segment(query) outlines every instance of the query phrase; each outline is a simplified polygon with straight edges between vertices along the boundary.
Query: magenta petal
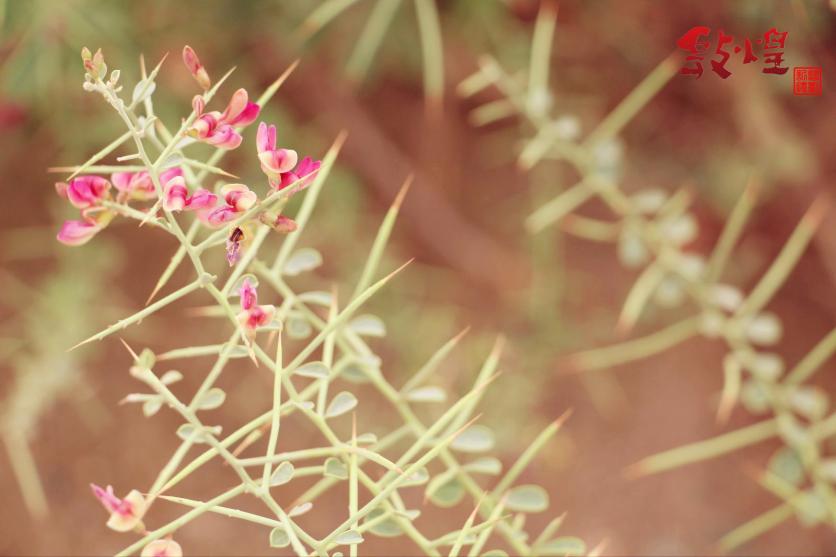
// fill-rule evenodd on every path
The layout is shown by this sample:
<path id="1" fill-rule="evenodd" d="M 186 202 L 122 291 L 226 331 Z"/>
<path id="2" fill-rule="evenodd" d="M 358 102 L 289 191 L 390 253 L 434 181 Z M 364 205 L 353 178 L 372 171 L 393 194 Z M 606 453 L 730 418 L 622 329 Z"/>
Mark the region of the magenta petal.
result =
<path id="1" fill-rule="evenodd" d="M 187 201 L 185 208 L 191 210 L 200 210 L 212 207 L 217 203 L 217 196 L 213 193 L 201 188 L 195 191 L 195 192 Z"/>
<path id="2" fill-rule="evenodd" d="M 101 230 L 100 226 L 89 222 L 76 220 L 69 220 L 64 222 L 57 236 L 58 241 L 66 245 L 73 246 L 78 246 L 83 244 L 90 240 L 93 236 Z"/>
<path id="3" fill-rule="evenodd" d="M 228 124 L 233 124 L 240 116 L 248 106 L 248 94 L 246 90 L 240 87 L 232 96 L 228 105 L 220 118 L 221 121 Z"/>
<path id="4" fill-rule="evenodd" d="M 260 110 L 259 104 L 249 102 L 240 114 L 235 118 L 228 121 L 229 124 L 242 127 L 251 124 L 258 117 Z"/>
<path id="5" fill-rule="evenodd" d="M 230 150 L 238 147 L 242 141 L 242 137 L 231 125 L 222 125 L 216 129 L 215 132 L 205 139 L 206 142 L 217 147 Z"/>
<path id="6" fill-rule="evenodd" d="M 111 175 L 111 181 L 118 191 L 126 192 L 130 190 L 131 182 L 135 174 L 131 172 L 116 172 Z"/>
<path id="7" fill-rule="evenodd" d="M 223 207 L 219 207 L 208 214 L 207 219 L 208 223 L 213 226 L 219 226 L 234 219 L 236 215 L 235 211 L 231 207 L 225 206 Z"/>

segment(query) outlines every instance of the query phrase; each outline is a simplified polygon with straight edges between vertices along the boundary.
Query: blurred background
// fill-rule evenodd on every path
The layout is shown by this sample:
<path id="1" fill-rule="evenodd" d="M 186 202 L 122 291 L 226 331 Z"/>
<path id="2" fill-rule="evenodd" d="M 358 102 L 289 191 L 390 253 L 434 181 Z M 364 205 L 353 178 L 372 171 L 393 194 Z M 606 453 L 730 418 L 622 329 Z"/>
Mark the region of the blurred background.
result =
<path id="1" fill-rule="evenodd" d="M 262 113 L 278 125 L 283 143 L 303 153 L 322 154 L 341 129 L 349 136 L 302 243 L 325 254 L 314 285 L 351 291 L 379 222 L 407 174 L 416 174 L 382 268 L 388 269 L 413 256 L 417 262 L 369 304 L 390 332 L 379 348 L 387 374 L 398 385 L 446 340 L 468 325 L 472 330 L 439 375 L 451 390 L 466 389 L 498 333 L 508 337 L 499 384 L 484 402 L 484 421 L 498 432 L 498 455 L 507 465 L 548 422 L 573 407 L 573 418 L 524 476 L 549 488 L 554 512 L 568 511 L 564 529 L 592 544 L 609 539 L 605 555 L 711 555 L 720 536 L 777 503 L 751 480 L 749 469 L 763 464 L 775 447 L 768 445 L 645 479 L 626 480 L 623 469 L 649 454 L 721 433 L 713 418 L 722 382 L 722 347 L 700 339 L 650 359 L 585 376 L 565 374 L 567 355 L 615 342 L 617 313 L 637 273 L 621 268 L 610 246 L 565 237 L 556 229 L 531 237 L 522 225 L 533 208 L 574 182 L 563 165 L 546 162 L 527 174 L 516 167 L 522 123 L 512 117 L 478 129 L 467 120 L 475 101 L 457 98 L 454 86 L 476 69 L 479 56 L 489 52 L 509 68 L 524 68 L 539 3 L 534 0 L 439 0 L 444 49 L 445 92 L 440 111 L 428 110 L 422 90 L 421 50 L 413 2 L 402 1 L 363 80 L 346 68 L 347 55 L 361 34 L 374 1 L 358 1 L 316 33 L 306 32 L 305 20 L 320 2 L 257 0 L 244 2 L 147 0 L 143 2 L 0 0 L 0 189 L 0 425 L 7 450 L 0 459 L 0 553 L 7 555 L 106 554 L 124 546 L 125 538 L 104 528 L 105 515 L 88 490 L 90 481 L 123 488 L 149 484 L 179 441 L 172 433 L 180 422 L 171 412 L 145 419 L 135 406 L 116 404 L 137 385 L 127 373 L 129 358 L 115 338 L 67 354 L 66 348 L 142 306 L 175 248 L 165 235 L 114 225 L 82 248 L 64 248 L 53 239 L 68 209 L 55 194 L 47 167 L 78 164 L 122 132 L 120 124 L 100 98 L 82 92 L 81 47 L 101 48 L 127 84 L 139 77 L 139 54 L 151 65 L 170 52 L 157 83 L 156 111 L 172 127 L 188 114 L 194 86 L 178 60 L 183 44 L 191 44 L 214 77 L 237 65 L 222 97 L 241 85 L 255 96 L 298 57 L 302 63 Z M 774 256 L 813 199 L 836 188 L 836 110 L 832 83 L 836 70 L 836 13 L 827 1 L 562 0 L 551 64 L 557 111 L 577 117 L 587 132 L 667 55 L 685 31 L 700 24 L 741 37 L 759 37 L 772 26 L 787 32 L 786 66 L 822 66 L 825 90 L 821 97 L 793 97 L 790 76 L 765 76 L 758 67 L 731 62 L 726 81 L 708 71 L 699 80 L 677 75 L 623 131 L 625 189 L 693 187 L 701 232 L 694 249 L 708 252 L 753 169 L 762 177 L 764 190 L 729 273 L 731 282 L 748 288 Z M 832 211 L 771 308 L 785 320 L 780 353 L 793 363 L 836 324 L 836 216 Z M 249 524 L 206 515 L 177 535 L 189 555 L 271 554 L 262 532 Z M 206 323 L 189 315 L 187 300 L 125 332 L 130 344 L 159 350 L 205 342 Z M 836 553 L 836 535 L 827 525 L 807 530 L 791 519 L 741 550 L 758 555 L 826 555 Z M 242 363 L 239 380 L 225 384 L 231 399 L 218 413 L 218 423 L 236 424 L 236 413 L 264 403 L 265 377 L 248 374 Z M 259 176 L 253 153 L 243 148 L 226 157 L 224 167 L 248 180 Z M 193 496 L 213 489 L 228 472 L 219 465 L 184 485 Z M 635 334 L 651 331 L 679 314 L 659 311 L 646 315 Z M 203 371 L 189 361 L 183 388 L 196 388 Z M 21 489 L 36 506 L 44 497 L 47 513 L 34 517 Z M 438 514 L 463 519 L 471 509 L 465 504 Z M 755 421 L 743 411 L 736 411 L 729 429 Z M 833 392 L 833 362 L 818 378 Z M 160 505 L 159 522 L 180 511 Z M 535 531 L 549 520 L 532 516 Z M 385 555 L 382 543 L 367 548 Z"/>

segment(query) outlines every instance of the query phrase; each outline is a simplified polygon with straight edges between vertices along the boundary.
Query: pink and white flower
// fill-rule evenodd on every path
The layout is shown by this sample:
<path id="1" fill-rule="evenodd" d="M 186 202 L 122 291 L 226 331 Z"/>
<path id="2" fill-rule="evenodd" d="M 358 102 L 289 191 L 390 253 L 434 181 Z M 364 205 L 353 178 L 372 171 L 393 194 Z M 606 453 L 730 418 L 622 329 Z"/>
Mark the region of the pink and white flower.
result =
<path id="1" fill-rule="evenodd" d="M 55 183 L 56 191 L 62 197 L 69 200 L 72 205 L 81 210 L 81 220 L 66 220 L 57 234 L 58 241 L 70 246 L 76 246 L 83 245 L 108 224 L 116 214 L 112 211 L 103 206 L 103 201 L 110 199 L 110 191 L 111 184 L 107 179 L 97 176 L 79 176 L 68 183 Z"/>
<path id="2" fill-rule="evenodd" d="M 119 172 L 111 174 L 111 180 L 113 184 L 123 197 L 142 201 L 154 199 L 157 197 L 155 188 L 148 171 L 139 171 L 137 172 Z M 171 179 L 183 175 L 181 167 L 173 167 L 162 171 L 159 175 L 159 180 L 164 190 Z"/>
<path id="3" fill-rule="evenodd" d="M 275 314 L 275 308 L 271 305 L 259 305 L 257 302 L 257 292 L 255 288 L 249 280 L 245 279 L 242 284 L 239 293 L 242 311 L 238 314 L 238 319 L 248 338 L 252 340 L 255 336 L 257 328 L 269 324 L 272 320 Z"/>
<path id="4" fill-rule="evenodd" d="M 141 525 L 141 521 L 147 506 L 144 498 L 138 490 L 132 490 L 122 500 L 115 496 L 111 485 L 105 489 L 92 483 L 91 485 L 94 495 L 111 514 L 107 524 L 109 528 L 119 532 L 126 532 L 134 529 Z"/>
<path id="5" fill-rule="evenodd" d="M 249 102 L 246 90 L 242 88 L 235 92 L 223 113 L 216 111 L 204 113 L 205 102 L 201 96 L 196 96 L 193 100 L 193 109 L 198 116 L 188 133 L 200 141 L 225 149 L 236 149 L 240 144 L 243 138 L 234 127 L 241 127 L 251 124 L 257 117 L 261 108 L 255 103 Z"/>
<path id="6" fill-rule="evenodd" d="M 282 174 L 277 189 L 282 190 L 295 183 L 293 194 L 308 187 L 312 182 L 316 174 L 319 170 L 321 166 L 321 160 L 314 160 L 310 157 L 306 155 L 299 163 L 296 169 Z"/>
<path id="7" fill-rule="evenodd" d="M 182 547 L 177 542 L 172 539 L 160 539 L 151 542 L 143 548 L 140 557 L 183 557 Z"/>
<path id="8" fill-rule="evenodd" d="M 244 184 L 227 184 L 221 188 L 220 193 L 225 204 L 216 208 L 207 215 L 206 220 L 212 226 L 217 227 L 236 218 L 240 214 L 252 208 L 257 202 L 257 195 Z"/>
<path id="9" fill-rule="evenodd" d="M 262 170 L 267 176 L 272 187 L 281 190 L 297 182 L 297 187 L 292 193 L 300 191 L 309 185 L 321 165 L 321 161 L 315 161 L 309 157 L 305 157 L 299 162 L 297 153 L 293 149 L 276 148 L 276 127 L 262 122 L 259 126 L 257 134 L 257 145 L 258 155 Z"/>
<path id="10" fill-rule="evenodd" d="M 168 181 L 165 187 L 163 203 L 164 208 L 169 211 L 194 210 L 202 210 L 214 207 L 217 201 L 217 196 L 207 190 L 200 188 L 190 195 L 183 176 L 176 176 Z"/>

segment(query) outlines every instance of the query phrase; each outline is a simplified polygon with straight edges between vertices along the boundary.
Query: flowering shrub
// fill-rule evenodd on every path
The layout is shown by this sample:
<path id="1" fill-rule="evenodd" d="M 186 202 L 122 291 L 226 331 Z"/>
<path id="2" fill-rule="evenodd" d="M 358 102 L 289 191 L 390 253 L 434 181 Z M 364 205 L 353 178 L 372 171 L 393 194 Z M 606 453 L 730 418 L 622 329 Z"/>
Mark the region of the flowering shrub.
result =
<path id="1" fill-rule="evenodd" d="M 581 122 L 571 114 L 556 115 L 548 82 L 550 54 L 557 13 L 544 3 L 535 25 L 526 82 L 506 72 L 492 56 L 482 57 L 479 70 L 460 84 L 459 91 L 465 97 L 493 87 L 501 97 L 477 108 L 470 117 L 479 126 L 517 114 L 531 132 L 519 154 L 518 164 L 527 171 L 545 159 L 564 161 L 578 173 L 580 181 L 538 207 L 525 223 L 532 234 L 556 225 L 566 232 L 590 241 L 614 244 L 620 263 L 640 272 L 621 309 L 617 329 L 626 335 L 650 306 L 690 308 L 689 316 L 652 334 L 615 345 L 575 354 L 570 360 L 574 372 L 602 369 L 651 356 L 697 336 L 722 342 L 729 350 L 722 363 L 724 385 L 717 411 L 718 423 L 724 423 L 738 404 L 752 414 L 768 419 L 712 439 L 652 456 L 638 463 L 631 471 L 635 475 L 656 473 L 689 463 L 711 458 L 776 437 L 783 442 L 757 481 L 782 501 L 778 506 L 733 530 L 719 542 L 722 549 L 729 551 L 793 516 L 806 526 L 825 523 L 836 529 L 836 493 L 836 459 L 827 456 L 825 442 L 836 433 L 836 413 L 829 412 L 829 397 L 821 388 L 804 384 L 836 351 L 836 328 L 828 334 L 787 372 L 782 356 L 768 349 L 781 339 L 782 327 L 779 317 L 765 309 L 799 260 L 828 209 L 828 200 L 820 199 L 808 210 L 777 257 L 748 295 L 721 279 L 748 218 L 756 204 L 758 186 L 753 179 L 734 208 L 712 253 L 706 257 L 688 248 L 699 235 L 696 217 L 689 211 L 694 196 L 686 187 L 670 195 L 661 188 L 650 188 L 627 194 L 619 184 L 624 157 L 619 132 L 678 71 L 674 55 L 662 61 L 604 120 L 581 140 Z M 581 207 L 593 198 L 602 201 L 613 216 L 608 221 L 581 215 Z"/>
<path id="2" fill-rule="evenodd" d="M 174 535 L 205 512 L 215 513 L 263 526 L 265 544 L 301 555 L 336 555 L 342 545 L 354 556 L 366 536 L 406 537 L 424 554 L 477 555 L 496 544 L 521 555 L 586 555 L 586 545 L 576 537 L 555 537 L 563 517 L 555 518 L 533 539 L 524 530 L 527 515 L 546 511 L 550 496 L 541 486 L 517 483 L 527 465 L 564 422 L 566 414 L 548 426 L 504 474 L 500 460 L 484 455 L 494 444 L 492 431 L 479 423 L 475 411 L 484 391 L 497 374 L 502 343 L 498 342 L 477 375 L 471 390 L 425 424 L 414 407 L 444 402 L 448 393 L 432 383 L 432 373 L 461 337 L 450 340 L 400 389 L 387 379 L 368 339 L 386 333 L 382 319 L 356 313 L 403 268 L 375 281 L 381 256 L 407 189 L 403 188 L 384 220 L 353 295 L 341 305 L 336 292 L 296 291 L 286 279 L 315 269 L 323 261 L 317 250 L 296 247 L 345 137 L 339 136 L 322 161 L 298 157 L 294 150 L 278 147 L 277 128 L 259 123 L 254 150 L 267 184 L 252 187 L 239 183 L 220 184 L 214 191 L 202 187 L 210 174 L 224 178 L 232 176 L 217 165 L 225 152 L 243 145 L 243 132 L 292 71 L 290 67 L 253 103 L 244 89 L 236 90 L 224 112 L 204 110 L 230 74 L 214 83 L 191 47 L 184 48 L 183 62 L 204 92 L 193 99 L 191 113 L 174 133 L 154 114 L 153 97 L 159 65 L 134 86 L 130 101 L 122 99 L 119 70 L 108 73 L 102 52 L 83 51 L 85 90 L 97 93 L 113 108 L 128 131 L 79 167 L 57 191 L 81 212 L 81 219 L 64 223 L 57 238 L 67 245 L 82 245 L 113 222 L 131 220 L 168 233 L 180 246 L 155 287 L 151 300 L 163 289 L 185 259 L 192 265 L 195 279 L 80 343 L 104 339 L 200 289 L 215 301 L 210 313 L 225 321 L 228 337 L 199 346 L 176 347 L 159 354 L 125 345 L 132 359 L 130 374 L 143 385 L 142 391 L 129 394 L 124 401 L 138 404 L 149 419 L 165 406 L 184 420 L 176 433 L 182 442 L 147 490 L 92 486 L 93 493 L 109 513 L 108 527 L 140 536 L 117 554 L 183 555 Z M 272 407 L 262 409 L 226 436 L 207 413 L 224 404 L 228 395 L 215 384 L 229 362 L 242 357 L 271 372 Z M 440 536 L 428 537 L 418 519 L 423 512 L 406 506 L 405 495 L 419 487 L 434 506 L 450 507 L 469 497 L 475 508 L 463 524 Z M 179 483 L 218 457 L 236 474 L 239 482 L 201 501 L 173 494 Z M 359 431 L 361 401 L 349 390 L 335 390 L 353 382 L 369 383 L 404 422 L 394 428 L 375 420 L 375 431 Z M 301 525 L 322 494 L 344 481 L 348 488 L 347 514 L 342 522 L 323 525 L 319 536 Z M 170 386 L 183 378 L 180 372 L 162 369 L 170 359 L 215 358 L 198 390 L 189 399 L 177 397 Z M 297 428 L 312 427 L 324 438 L 322 446 L 283 452 L 281 442 Z M 188 508 L 179 518 L 151 529 L 154 506 L 164 501 Z M 267 510 L 263 516 L 228 505 L 244 494 L 262 502 Z M 138 165 L 106 166 L 98 162 L 122 145 L 132 145 L 136 152 L 117 160 Z M 217 148 L 205 162 L 192 157 L 188 147 L 198 141 Z M 281 485 L 314 480 L 302 495 L 289 502 Z M 295 218 L 282 214 L 289 197 L 304 191 L 305 197 Z M 292 355 L 285 354 L 285 338 L 306 339 L 303 349 Z M 488 491 L 479 478 L 501 476 Z M 278 251 L 268 249 L 274 239 L 282 239 Z M 350 434 L 344 434 L 351 413 Z"/>

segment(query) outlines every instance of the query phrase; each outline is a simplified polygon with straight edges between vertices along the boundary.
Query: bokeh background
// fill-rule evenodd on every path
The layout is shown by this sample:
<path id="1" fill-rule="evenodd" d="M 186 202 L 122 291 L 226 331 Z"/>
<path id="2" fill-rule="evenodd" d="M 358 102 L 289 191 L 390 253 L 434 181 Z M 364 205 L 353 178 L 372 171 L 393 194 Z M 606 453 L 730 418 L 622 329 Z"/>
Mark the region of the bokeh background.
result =
<path id="1" fill-rule="evenodd" d="M 699 339 L 650 359 L 581 377 L 564 374 L 567 354 L 618 340 L 614 327 L 622 301 L 636 275 L 620 267 L 610 247 L 568 238 L 553 230 L 531 238 L 522 225 L 532 208 L 571 183 L 571 175 L 558 164 L 545 163 L 527 174 L 515 166 L 522 124 L 512 118 L 477 130 L 467 120 L 474 103 L 455 96 L 454 85 L 475 70 L 478 56 L 488 51 L 509 67 L 525 67 L 538 2 L 531 0 L 439 0 L 444 44 L 445 94 L 441 116 L 427 112 L 421 85 L 421 53 L 412 3 L 403 1 L 367 77 L 361 83 L 346 77 L 345 59 L 367 19 L 370 1 L 360 1 L 306 41 L 298 31 L 318 2 L 266 0 L 241 2 L 148 0 L 139 2 L 0 0 L 0 415 L 6 453 L 0 458 L 0 554 L 74 555 L 105 554 L 125 545 L 123 537 L 104 528 L 105 515 L 89 492 L 89 481 L 123 487 L 149 484 L 179 440 L 173 434 L 180 421 L 167 412 L 146 420 L 134 406 L 116 404 L 137 386 L 127 373 L 129 358 L 115 338 L 68 354 L 67 347 L 142 305 L 174 249 L 166 237 L 126 225 L 112 227 L 83 248 L 64 248 L 53 238 L 66 209 L 55 195 L 48 166 L 78 164 L 122 131 L 106 105 L 81 90 L 80 48 L 100 48 L 125 81 L 137 79 L 140 53 L 152 64 L 168 51 L 172 55 L 158 79 L 157 112 L 173 125 L 188 113 L 193 85 L 178 61 L 181 47 L 190 43 L 214 76 L 237 65 L 230 86 L 260 91 L 297 57 L 302 63 L 264 112 L 297 151 L 321 154 L 341 129 L 350 135 L 304 240 L 326 256 L 313 282 L 349 290 L 385 210 L 408 173 L 416 174 L 384 263 L 389 268 L 413 256 L 416 263 L 370 304 L 374 313 L 385 317 L 389 334 L 381 346 L 387 376 L 406 378 L 444 341 L 466 326 L 472 327 L 462 348 L 442 369 L 441 378 L 451 389 L 465 389 L 497 334 L 508 337 L 499 386 L 486 400 L 484 421 L 498 432 L 499 457 L 507 463 L 547 424 L 568 408 L 575 408 L 571 421 L 524 476 L 549 488 L 554 512 L 568 511 L 564 529 L 594 544 L 607 538 L 606 555 L 693 555 L 714 553 L 717 538 L 776 503 L 751 480 L 750 467 L 762 465 L 774 449 L 769 445 L 638 481 L 625 478 L 624 468 L 649 454 L 720 433 L 713 417 L 722 382 L 721 347 Z M 814 98 L 793 97 L 790 77 L 761 75 L 760 68 L 731 63 L 732 77 L 723 81 L 709 71 L 699 80 L 676 76 L 625 130 L 625 188 L 692 186 L 701 230 L 695 249 L 709 250 L 753 169 L 763 178 L 764 193 L 731 268 L 731 281 L 746 288 L 762 272 L 813 199 L 836 188 L 836 111 L 832 82 L 836 72 L 836 13 L 827 1 L 561 0 L 551 69 L 558 110 L 578 117 L 587 132 L 667 55 L 685 30 L 700 24 L 738 36 L 758 36 L 772 26 L 789 32 L 786 65 L 822 65 L 825 94 Z M 781 352 L 789 362 L 796 360 L 836 323 L 836 217 L 831 213 L 771 308 L 785 320 Z M 206 515 L 177 535 L 189 555 L 270 554 L 263 532 L 251 525 Z M 188 314 L 188 304 L 175 306 L 124 333 L 131 344 L 160 349 L 200 343 L 209 325 Z M 792 519 L 741 550 L 758 555 L 826 555 L 836 553 L 836 534 L 825 526 L 807 530 Z M 237 415 L 263 403 L 266 379 L 241 366 L 217 422 L 235 424 Z M 36 473 L 46 497 L 48 515 L 34 518 L 25 504 L 20 484 L 34 485 Z M 225 168 L 245 178 L 258 175 L 252 153 L 242 151 L 225 158 Z M 228 473 L 219 465 L 186 486 L 194 495 L 215 488 Z M 676 312 L 653 312 L 641 322 L 637 334 L 676 318 Z M 203 370 L 184 366 L 185 389 L 198 385 Z M 436 516 L 461 520 L 470 510 L 463 505 Z M 739 410 L 728 427 L 743 426 L 754 419 Z M 819 375 L 832 393 L 834 363 Z M 158 521 L 175 516 L 179 509 L 160 506 Z M 380 543 L 367 549 L 386 554 Z"/>

